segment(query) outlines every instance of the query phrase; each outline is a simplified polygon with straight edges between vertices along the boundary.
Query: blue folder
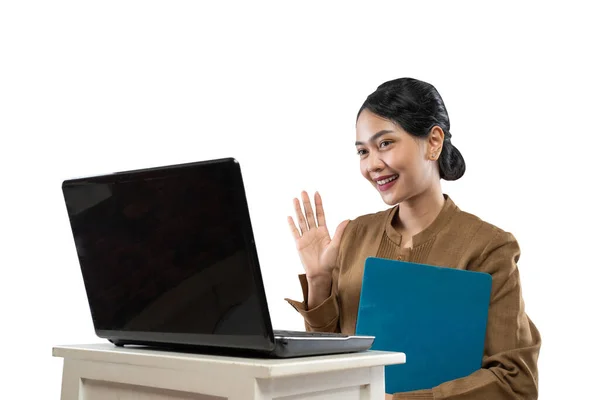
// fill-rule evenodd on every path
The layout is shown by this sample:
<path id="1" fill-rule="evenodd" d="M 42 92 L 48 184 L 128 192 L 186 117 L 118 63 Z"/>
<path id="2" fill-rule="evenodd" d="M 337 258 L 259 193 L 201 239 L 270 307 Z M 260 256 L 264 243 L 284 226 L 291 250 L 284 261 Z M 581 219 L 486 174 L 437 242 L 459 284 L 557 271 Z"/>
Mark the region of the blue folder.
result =
<path id="1" fill-rule="evenodd" d="M 421 389 L 430 389 L 444 382 L 467 376 L 481 368 L 483 355 L 492 280 L 490 274 L 370 257 L 366 260 L 357 320 L 356 333 L 376 336 L 372 350 L 396 351 L 406 353 L 406 364 L 385 366 L 385 384 L 387 393 L 403 392 Z"/>

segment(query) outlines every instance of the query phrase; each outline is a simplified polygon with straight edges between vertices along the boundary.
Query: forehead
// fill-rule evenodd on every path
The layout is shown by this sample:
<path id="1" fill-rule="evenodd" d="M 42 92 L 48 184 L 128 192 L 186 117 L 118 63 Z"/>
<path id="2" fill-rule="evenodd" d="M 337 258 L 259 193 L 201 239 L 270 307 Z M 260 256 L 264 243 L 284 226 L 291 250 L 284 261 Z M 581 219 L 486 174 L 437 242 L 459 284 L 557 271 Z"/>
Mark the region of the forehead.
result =
<path id="1" fill-rule="evenodd" d="M 383 130 L 389 130 L 393 132 L 392 134 L 399 134 L 403 133 L 403 129 L 391 121 L 375 114 L 370 111 L 365 109 L 360 114 L 356 124 L 356 139 L 364 142 L 368 141 L 371 136 Z"/>

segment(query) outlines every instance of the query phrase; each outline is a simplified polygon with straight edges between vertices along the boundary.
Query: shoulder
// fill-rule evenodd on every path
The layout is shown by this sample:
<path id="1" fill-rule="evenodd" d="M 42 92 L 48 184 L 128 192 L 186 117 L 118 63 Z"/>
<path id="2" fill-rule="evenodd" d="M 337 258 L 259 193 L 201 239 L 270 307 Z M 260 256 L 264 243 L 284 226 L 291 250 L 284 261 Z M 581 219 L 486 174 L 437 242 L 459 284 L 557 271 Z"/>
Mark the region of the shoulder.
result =
<path id="1" fill-rule="evenodd" d="M 381 234 L 382 230 L 385 229 L 385 225 L 397 207 L 395 206 L 384 210 L 373 213 L 362 215 L 350 220 L 346 231 L 350 230 L 354 234 L 358 234 L 362 235 L 369 234 Z"/>
<path id="2" fill-rule="evenodd" d="M 520 247 L 514 235 L 496 225 L 486 221 L 471 213 L 459 210 L 456 215 L 451 224 L 450 229 L 461 233 L 468 241 L 474 256 L 472 268 L 476 270 L 482 270 L 489 273 L 493 273 L 497 272 L 499 268 L 514 268 L 520 256 Z"/>
<path id="3" fill-rule="evenodd" d="M 502 237 L 507 238 L 513 235 L 500 227 L 484 220 L 473 214 L 459 209 L 456 214 L 454 224 L 463 227 L 473 228 L 477 230 L 479 235 L 489 238 L 498 238 Z"/>
<path id="4" fill-rule="evenodd" d="M 345 263 L 345 260 L 359 258 L 366 254 L 371 253 L 377 249 L 387 222 L 391 216 L 396 207 L 393 207 L 386 210 L 363 215 L 350 220 L 344 231 L 341 239 L 338 263 Z"/>
<path id="5" fill-rule="evenodd" d="M 496 244 L 508 242 L 516 242 L 516 240 L 512 233 L 505 230 L 498 226 L 486 221 L 475 215 L 465 211 L 459 210 L 457 217 L 457 222 L 462 224 L 469 225 L 476 227 L 480 236 L 489 239 L 488 244 L 496 243 Z"/>

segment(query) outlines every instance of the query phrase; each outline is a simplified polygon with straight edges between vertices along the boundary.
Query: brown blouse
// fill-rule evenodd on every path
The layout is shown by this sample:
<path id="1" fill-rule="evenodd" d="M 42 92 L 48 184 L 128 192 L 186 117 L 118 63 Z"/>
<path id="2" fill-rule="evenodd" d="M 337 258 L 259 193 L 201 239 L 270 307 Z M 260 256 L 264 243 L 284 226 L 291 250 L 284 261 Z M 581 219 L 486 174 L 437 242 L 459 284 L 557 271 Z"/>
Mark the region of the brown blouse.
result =
<path id="1" fill-rule="evenodd" d="M 541 344 L 540 334 L 526 313 L 520 285 L 518 262 L 520 254 L 518 243 L 512 235 L 468 213 L 461 211 L 448 196 L 444 195 L 445 203 L 441 212 L 430 226 L 413 237 L 413 248 L 401 249 L 402 236 L 393 228 L 392 222 L 398 211 L 398 205 L 384 211 L 359 217 L 349 223 L 343 235 L 336 269 L 334 270 L 331 296 L 315 308 L 307 311 L 308 286 L 304 275 L 299 276 L 304 295 L 304 302 L 285 299 L 304 317 L 306 329 L 310 331 L 340 332 L 350 334 L 354 333 L 356 324 L 364 264 L 367 257 L 371 256 L 460 269 L 486 272 L 492 275 L 492 290 L 482 368 L 469 376 L 444 383 L 432 389 L 393 394 L 395 399 L 538 399 L 538 373 L 537 362 Z"/>

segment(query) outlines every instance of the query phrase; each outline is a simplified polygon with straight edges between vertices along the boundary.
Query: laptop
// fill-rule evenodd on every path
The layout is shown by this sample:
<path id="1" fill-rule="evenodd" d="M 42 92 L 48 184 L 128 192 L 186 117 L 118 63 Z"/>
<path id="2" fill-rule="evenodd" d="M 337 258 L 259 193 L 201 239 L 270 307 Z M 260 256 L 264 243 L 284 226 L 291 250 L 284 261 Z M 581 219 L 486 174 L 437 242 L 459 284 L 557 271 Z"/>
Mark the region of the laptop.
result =
<path id="1" fill-rule="evenodd" d="M 260 356 L 279 358 L 357 352 L 369 350 L 375 337 L 313 332 L 274 331 L 271 322 L 239 163 L 233 157 L 66 180 L 61 185 L 96 335 L 118 346 L 134 345 L 225 354 Z"/>

